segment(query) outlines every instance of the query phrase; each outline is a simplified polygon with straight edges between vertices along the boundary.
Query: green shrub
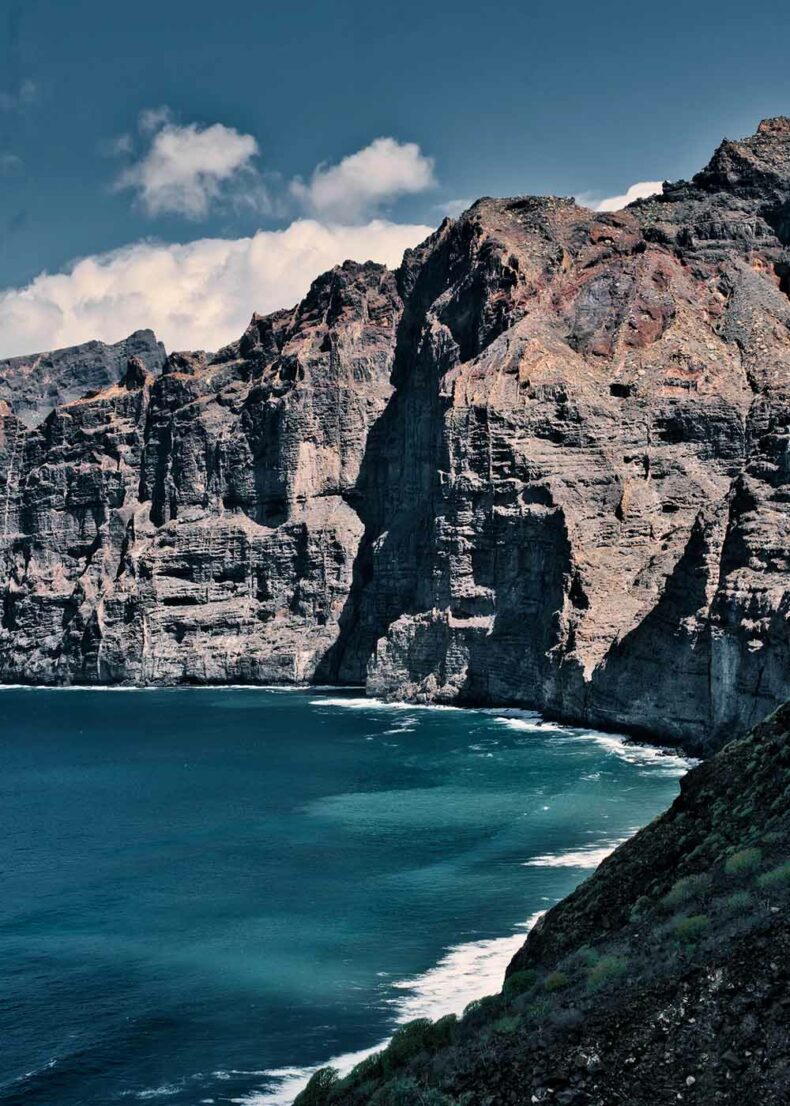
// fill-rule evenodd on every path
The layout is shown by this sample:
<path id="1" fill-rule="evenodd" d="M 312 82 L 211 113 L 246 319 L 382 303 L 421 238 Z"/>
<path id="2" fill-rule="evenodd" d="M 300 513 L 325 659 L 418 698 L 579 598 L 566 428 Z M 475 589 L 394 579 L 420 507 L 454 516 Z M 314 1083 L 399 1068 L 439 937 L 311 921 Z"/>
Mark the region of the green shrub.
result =
<path id="1" fill-rule="evenodd" d="M 545 991 L 551 993 L 561 989 L 567 986 L 569 982 L 569 978 L 565 972 L 559 971 L 553 971 L 544 979 L 543 986 Z"/>
<path id="2" fill-rule="evenodd" d="M 642 895 L 633 906 L 630 911 L 629 917 L 630 921 L 635 922 L 648 913 L 652 906 L 652 901 L 648 896 Z"/>
<path id="3" fill-rule="evenodd" d="M 587 970 L 587 987 L 591 990 L 596 990 L 611 983 L 615 982 L 624 976 L 628 969 L 628 963 L 626 957 L 608 956 L 600 959 Z"/>
<path id="4" fill-rule="evenodd" d="M 370 1106 L 449 1106 L 450 1100 L 436 1090 L 422 1086 L 414 1079 L 410 1077 L 402 1077 L 392 1080 L 377 1090 L 369 1100 Z"/>
<path id="5" fill-rule="evenodd" d="M 682 878 L 676 882 L 667 894 L 663 897 L 662 902 L 666 907 L 673 908 L 699 895 L 710 883 L 710 876 L 705 873 L 692 875 Z"/>
<path id="6" fill-rule="evenodd" d="M 359 1062 L 342 1081 L 344 1085 L 359 1085 L 370 1080 L 380 1078 L 383 1074 L 382 1052 L 377 1052 Z"/>
<path id="7" fill-rule="evenodd" d="M 305 1087 L 297 1096 L 294 1101 L 294 1106 L 322 1106 L 329 1101 L 331 1090 L 338 1081 L 338 1071 L 331 1067 L 324 1067 L 315 1072 Z"/>
<path id="8" fill-rule="evenodd" d="M 431 1033 L 429 1035 L 432 1049 L 437 1050 L 451 1044 L 455 1037 L 457 1028 L 458 1020 L 455 1014 L 448 1014 L 439 1019 L 433 1024 Z"/>
<path id="9" fill-rule="evenodd" d="M 749 891 L 739 891 L 730 895 L 724 900 L 724 904 L 727 910 L 733 913 L 745 912 L 751 909 L 753 902 L 753 897 Z"/>
<path id="10" fill-rule="evenodd" d="M 758 877 L 757 882 L 761 889 L 766 889 L 776 888 L 785 884 L 790 883 L 790 861 L 788 861 L 764 873 Z"/>
<path id="11" fill-rule="evenodd" d="M 400 1027 L 393 1035 L 384 1053 L 384 1059 L 388 1067 L 402 1065 L 416 1055 L 431 1048 L 431 1035 L 434 1027 L 429 1018 L 420 1018 L 412 1021 Z"/>
<path id="12" fill-rule="evenodd" d="M 600 958 L 598 951 L 590 946 L 584 945 L 571 953 L 566 962 L 570 965 L 581 965 L 588 968 L 596 964 Z M 651 902 L 648 898 L 646 901 Z"/>
<path id="13" fill-rule="evenodd" d="M 463 1012 L 463 1019 L 466 1024 L 479 1025 L 491 1020 L 497 1014 L 504 1011 L 504 1001 L 502 995 L 489 995 L 478 1000 L 474 1000 L 466 1006 Z"/>
<path id="14" fill-rule="evenodd" d="M 492 1028 L 496 1032 L 502 1034 L 509 1034 L 515 1032 L 521 1024 L 521 1018 L 516 1015 L 506 1015 L 494 1022 Z"/>
<path id="15" fill-rule="evenodd" d="M 513 997 L 531 990 L 535 985 L 537 981 L 537 973 L 533 970 L 529 969 L 516 972 L 506 978 L 503 986 L 502 993 L 508 997 Z"/>
<path id="16" fill-rule="evenodd" d="M 672 933 L 679 940 L 686 942 L 690 942 L 695 940 L 706 930 L 710 923 L 709 916 L 702 914 L 689 916 L 679 915 L 672 921 Z"/>
<path id="17" fill-rule="evenodd" d="M 525 1017 L 534 1022 L 545 1022 L 553 1010 L 551 1000 L 543 998 L 534 1001 L 524 1006 L 523 1013 Z"/>
<path id="18" fill-rule="evenodd" d="M 760 848 L 756 847 L 751 847 L 737 851 L 728 857 L 725 863 L 725 872 L 730 875 L 741 875 L 750 873 L 760 866 L 762 858 L 762 852 Z"/>

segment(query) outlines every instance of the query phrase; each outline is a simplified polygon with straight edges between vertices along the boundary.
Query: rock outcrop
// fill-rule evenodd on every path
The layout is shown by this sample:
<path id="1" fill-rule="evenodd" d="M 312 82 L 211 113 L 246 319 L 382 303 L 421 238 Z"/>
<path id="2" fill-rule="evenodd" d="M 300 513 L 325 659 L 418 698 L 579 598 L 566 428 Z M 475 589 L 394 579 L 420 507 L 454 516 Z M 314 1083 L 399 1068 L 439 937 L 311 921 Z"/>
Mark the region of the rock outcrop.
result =
<path id="1" fill-rule="evenodd" d="M 139 330 L 120 342 L 110 345 L 97 341 L 49 352 L 0 360 L 0 399 L 12 404 L 17 418 L 28 428 L 38 425 L 54 408 L 117 383 L 130 357 L 136 357 L 152 372 L 159 372 L 165 360 L 165 349 L 151 330 Z"/>
<path id="2" fill-rule="evenodd" d="M 344 1080 L 323 1068 L 297 1099 L 297 1106 L 511 1106 L 526 1103 L 566 1106 L 667 1106 L 678 1103 L 783 1106 L 790 1098 L 790 931 L 787 912 L 790 905 L 790 704 L 683 778 L 680 796 L 670 810 L 614 852 L 592 877 L 540 919 L 509 967 L 502 992 L 471 1004 L 460 1020 L 451 1015 L 432 1024 L 425 1018 L 399 1029 L 386 1051 L 366 1059 Z"/>
<path id="3" fill-rule="evenodd" d="M 790 120 L 774 118 L 743 142 L 724 142 L 704 171 L 618 213 L 595 213 L 558 198 L 483 199 L 407 255 L 399 272 L 349 263 L 319 279 L 299 307 L 254 320 L 240 341 L 216 354 L 172 353 L 160 374 L 139 351 L 98 395 L 62 402 L 40 426 L 26 427 L 32 370 L 2 417 L 0 679 L 53 682 L 330 681 L 365 683 L 372 694 L 428 700 L 525 705 L 599 726 L 631 728 L 694 747 L 715 746 L 752 725 L 790 693 L 788 525 L 790 489 Z M 58 388 L 73 387 L 59 354 Z"/>

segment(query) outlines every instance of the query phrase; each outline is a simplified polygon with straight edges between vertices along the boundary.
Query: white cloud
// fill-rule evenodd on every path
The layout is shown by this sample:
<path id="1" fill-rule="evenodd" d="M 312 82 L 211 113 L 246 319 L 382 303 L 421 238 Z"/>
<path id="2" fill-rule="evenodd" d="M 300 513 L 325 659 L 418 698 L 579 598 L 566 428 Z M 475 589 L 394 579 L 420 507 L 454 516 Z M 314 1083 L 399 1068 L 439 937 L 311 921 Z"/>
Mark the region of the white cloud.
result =
<path id="1" fill-rule="evenodd" d="M 181 126 L 171 123 L 168 109 L 160 108 L 141 113 L 139 124 L 141 134 L 152 136 L 149 147 L 141 159 L 122 171 L 115 183 L 116 190 L 130 189 L 135 191 L 145 211 L 151 216 L 174 214 L 197 220 L 207 216 L 212 203 L 247 183 L 257 192 L 262 187 L 252 161 L 258 153 L 258 145 L 254 137 L 218 123 L 202 128 L 196 124 Z"/>
<path id="2" fill-rule="evenodd" d="M 457 218 L 465 211 L 472 206 L 475 200 L 468 198 L 459 198 L 446 201 L 440 204 L 434 205 L 434 209 L 443 215 L 453 219 Z"/>
<path id="3" fill-rule="evenodd" d="M 594 202 L 585 204 L 596 211 L 605 212 L 618 211 L 638 199 L 645 198 L 662 192 L 664 182 L 658 181 L 643 181 L 631 185 L 624 194 L 610 197 Z M 579 196 L 579 203 L 585 203 L 585 196 Z"/>
<path id="4" fill-rule="evenodd" d="M 422 192 L 435 184 L 433 159 L 426 157 L 416 143 L 401 143 L 390 137 L 380 137 L 361 150 L 346 157 L 335 165 L 318 165 L 307 184 L 298 178 L 291 185 L 291 192 L 310 213 L 330 221 L 347 222 L 359 221 L 378 211 L 383 205 L 403 195 Z"/>
<path id="5" fill-rule="evenodd" d="M 146 109 L 140 112 L 138 118 L 138 129 L 143 134 L 151 134 L 158 130 L 167 123 L 172 122 L 172 111 L 168 106 L 162 105 L 161 107 Z"/>
<path id="6" fill-rule="evenodd" d="M 356 226 L 329 226 L 304 218 L 279 231 L 258 231 L 253 237 L 237 239 L 204 239 L 181 245 L 141 242 L 107 253 L 82 259 L 62 274 L 42 274 L 25 287 L 0 292 L 0 358 L 76 344 L 95 338 L 115 342 L 138 328 L 152 327 L 168 349 L 201 348 L 215 350 L 242 334 L 253 311 L 266 312 L 297 303 L 317 275 L 346 259 L 375 260 L 393 267 L 399 263 L 404 249 L 415 245 L 433 230 L 428 226 L 399 224 L 378 220 Z"/>

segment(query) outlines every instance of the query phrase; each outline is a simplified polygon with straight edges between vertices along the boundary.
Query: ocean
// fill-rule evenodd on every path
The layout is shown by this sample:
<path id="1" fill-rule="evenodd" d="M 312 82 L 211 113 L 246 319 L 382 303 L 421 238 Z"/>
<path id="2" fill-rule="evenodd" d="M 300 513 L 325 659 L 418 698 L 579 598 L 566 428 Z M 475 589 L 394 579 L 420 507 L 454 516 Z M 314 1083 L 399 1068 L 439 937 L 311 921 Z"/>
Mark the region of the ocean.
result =
<path id="1" fill-rule="evenodd" d="M 259 1106 L 290 1102 L 313 1068 L 332 1060 L 344 1068 L 387 1039 L 398 1024 L 420 1016 L 439 1017 L 499 988 L 508 961 L 537 917 L 586 877 L 612 849 L 672 803 L 688 761 L 609 735 L 544 722 L 529 712 L 416 707 L 362 699 L 359 692 L 233 688 L 142 690 L 58 690 L 2 688 L 0 696 L 0 1102 L 20 1106 L 189 1106 L 236 1103 Z"/>

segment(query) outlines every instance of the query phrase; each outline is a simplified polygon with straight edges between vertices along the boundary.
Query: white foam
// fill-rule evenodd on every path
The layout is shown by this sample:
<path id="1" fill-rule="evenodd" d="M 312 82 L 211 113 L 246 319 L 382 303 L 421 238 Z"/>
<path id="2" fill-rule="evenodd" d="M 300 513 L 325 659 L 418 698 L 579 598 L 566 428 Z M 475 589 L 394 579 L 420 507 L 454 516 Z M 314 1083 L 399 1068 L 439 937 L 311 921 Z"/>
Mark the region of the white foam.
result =
<path id="1" fill-rule="evenodd" d="M 549 733 L 560 735 L 555 740 L 571 742 L 590 742 L 597 745 L 605 751 L 635 766 L 651 769 L 651 773 L 669 777 L 680 777 L 700 762 L 694 758 L 684 756 L 659 746 L 645 745 L 618 734 L 611 734 L 569 726 L 560 723 L 542 720 L 540 716 L 524 712 L 528 717 L 521 717 L 514 712 L 486 711 L 494 714 L 494 721 L 513 730 L 526 731 L 538 735 Z"/>
<path id="2" fill-rule="evenodd" d="M 658 769 L 665 775 L 682 775 L 700 762 L 694 758 L 683 756 L 658 746 L 647 745 L 635 742 L 622 735 L 602 733 L 598 731 L 568 728 L 566 737 L 561 740 L 592 742 L 607 752 L 633 765 Z"/>
<path id="3" fill-rule="evenodd" d="M 450 1013 L 460 1014 L 470 1002 L 487 994 L 500 990 L 507 965 L 524 942 L 526 934 L 546 911 L 539 911 L 517 927 L 516 931 L 508 936 L 481 940 L 462 944 L 449 948 L 435 966 L 416 978 L 393 983 L 396 988 L 411 993 L 391 1001 L 397 1012 L 397 1023 L 405 1023 L 419 1017 L 427 1017 L 433 1020 Z"/>
<path id="4" fill-rule="evenodd" d="M 394 711 L 441 711 L 464 712 L 465 708 L 442 704 L 428 704 L 399 701 L 387 701 L 372 697 L 347 697 L 328 697 L 310 700 L 311 705 L 318 706 L 340 707 L 348 709 Z"/>
<path id="5" fill-rule="evenodd" d="M 574 850 L 568 850 L 560 853 L 539 855 L 522 862 L 522 866 L 529 867 L 570 868 L 594 869 L 632 835 L 614 841 L 597 843 Z"/>

